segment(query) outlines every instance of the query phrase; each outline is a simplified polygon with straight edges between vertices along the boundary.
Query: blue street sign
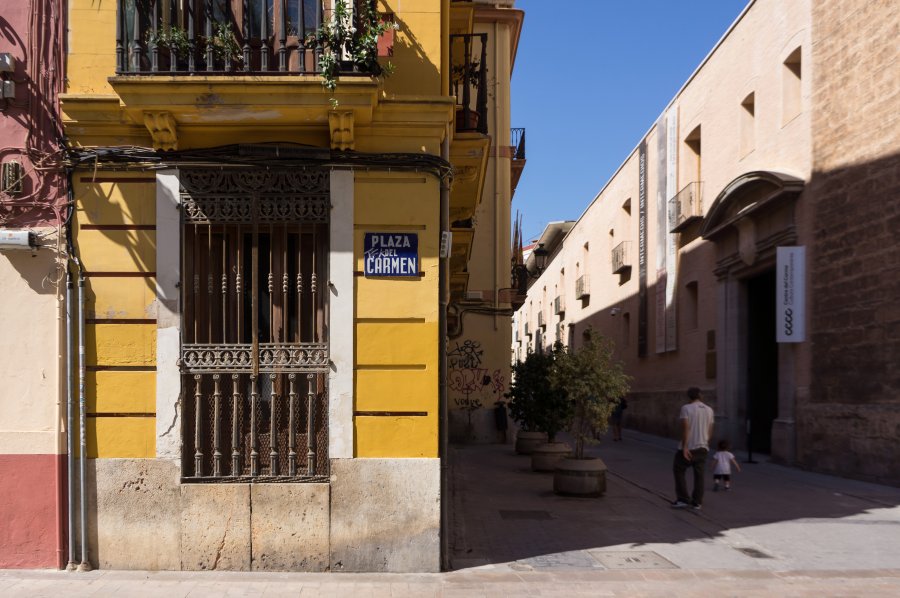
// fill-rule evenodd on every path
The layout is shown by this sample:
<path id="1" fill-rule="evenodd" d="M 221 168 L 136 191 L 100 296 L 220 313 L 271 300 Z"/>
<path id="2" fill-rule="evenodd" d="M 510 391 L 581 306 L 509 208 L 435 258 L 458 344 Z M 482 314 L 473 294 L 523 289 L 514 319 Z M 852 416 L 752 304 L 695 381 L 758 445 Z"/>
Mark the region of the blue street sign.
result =
<path id="1" fill-rule="evenodd" d="M 364 242 L 364 274 L 368 277 L 408 277 L 419 276 L 418 237 L 417 233 L 365 233 Z"/>

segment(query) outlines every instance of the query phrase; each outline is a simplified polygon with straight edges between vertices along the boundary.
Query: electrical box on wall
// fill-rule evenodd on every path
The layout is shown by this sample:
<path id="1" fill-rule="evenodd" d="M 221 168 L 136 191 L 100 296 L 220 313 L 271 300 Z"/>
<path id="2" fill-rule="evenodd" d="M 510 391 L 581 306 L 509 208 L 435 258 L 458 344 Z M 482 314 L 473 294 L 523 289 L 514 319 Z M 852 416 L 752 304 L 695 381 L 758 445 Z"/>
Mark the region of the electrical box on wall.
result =
<path id="1" fill-rule="evenodd" d="M 16 61 L 12 55 L 8 53 L 0 53 L 0 73 L 12 73 L 15 71 Z"/>
<path id="2" fill-rule="evenodd" d="M 36 237 L 34 233 L 26 230 L 0 229 L 0 251 L 11 250 L 34 250 L 37 248 Z"/>
<path id="3" fill-rule="evenodd" d="M 14 161 L 8 161 L 0 164 L 0 191 L 10 195 L 17 195 L 22 193 L 22 187 L 23 171 L 21 163 Z"/>

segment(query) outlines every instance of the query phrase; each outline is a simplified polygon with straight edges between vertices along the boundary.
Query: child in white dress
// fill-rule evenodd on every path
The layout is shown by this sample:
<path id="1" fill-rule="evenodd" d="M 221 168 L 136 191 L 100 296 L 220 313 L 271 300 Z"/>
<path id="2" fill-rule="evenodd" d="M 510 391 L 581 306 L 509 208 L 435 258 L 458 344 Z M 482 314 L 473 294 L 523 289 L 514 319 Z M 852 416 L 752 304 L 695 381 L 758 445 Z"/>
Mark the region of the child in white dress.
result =
<path id="1" fill-rule="evenodd" d="M 729 446 L 727 440 L 721 440 L 718 444 L 716 453 L 712 457 L 711 463 L 713 468 L 714 480 L 713 492 L 719 491 L 720 482 L 724 484 L 724 489 L 728 492 L 731 488 L 731 470 L 732 464 L 739 473 L 741 471 L 740 467 L 733 454 L 728 450 Z"/>

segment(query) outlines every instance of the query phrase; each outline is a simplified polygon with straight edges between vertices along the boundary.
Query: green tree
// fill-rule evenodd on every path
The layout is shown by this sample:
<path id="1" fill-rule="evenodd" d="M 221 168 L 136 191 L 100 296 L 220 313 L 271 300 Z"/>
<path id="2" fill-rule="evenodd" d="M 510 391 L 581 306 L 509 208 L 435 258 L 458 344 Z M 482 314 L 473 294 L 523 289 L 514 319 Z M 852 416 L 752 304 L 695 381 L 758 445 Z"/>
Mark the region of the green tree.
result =
<path id="1" fill-rule="evenodd" d="M 510 389 L 505 396 L 510 399 L 509 407 L 510 415 L 525 431 L 539 431 L 547 433 L 549 442 L 554 442 L 556 434 L 567 426 L 572 416 L 571 405 L 564 390 L 554 385 L 551 375 L 555 362 L 563 352 L 562 345 L 557 343 L 550 353 L 529 353 L 523 361 L 519 361 L 512 367 L 513 377 Z"/>
<path id="2" fill-rule="evenodd" d="M 564 392 L 570 404 L 569 411 L 568 427 L 576 442 L 574 458 L 583 459 L 585 443 L 593 442 L 594 433 L 602 433 L 607 429 L 608 419 L 620 399 L 628 393 L 631 379 L 624 371 L 622 364 L 613 357 L 614 345 L 611 340 L 596 333 L 590 333 L 581 348 L 573 351 L 563 350 L 555 357 L 549 376 L 550 386 Z"/>

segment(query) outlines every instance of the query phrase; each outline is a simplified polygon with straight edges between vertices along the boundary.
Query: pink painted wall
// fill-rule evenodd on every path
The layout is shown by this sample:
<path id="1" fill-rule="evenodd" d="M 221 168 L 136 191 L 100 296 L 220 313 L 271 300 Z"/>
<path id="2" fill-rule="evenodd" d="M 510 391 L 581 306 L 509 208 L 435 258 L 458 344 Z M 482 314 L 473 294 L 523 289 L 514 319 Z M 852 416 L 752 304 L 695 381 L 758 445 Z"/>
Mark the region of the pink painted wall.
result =
<path id="1" fill-rule="evenodd" d="M 16 69 L 11 78 L 16 84 L 16 97 L 11 100 L 0 100 L 0 162 L 15 160 L 22 164 L 26 173 L 21 194 L 11 197 L 0 192 L 0 227 L 28 227 L 54 225 L 59 222 L 59 209 L 64 200 L 64 177 L 61 167 L 58 98 L 64 75 L 63 51 L 65 18 L 63 0 L 27 0 L 16 2 L 4 2 L 0 18 L 0 53 L 10 53 L 16 59 Z"/>
<path id="2" fill-rule="evenodd" d="M 0 568 L 62 568 L 64 556 L 61 530 L 65 521 L 64 478 L 60 479 L 59 474 L 65 472 L 65 455 L 0 455 Z"/>

